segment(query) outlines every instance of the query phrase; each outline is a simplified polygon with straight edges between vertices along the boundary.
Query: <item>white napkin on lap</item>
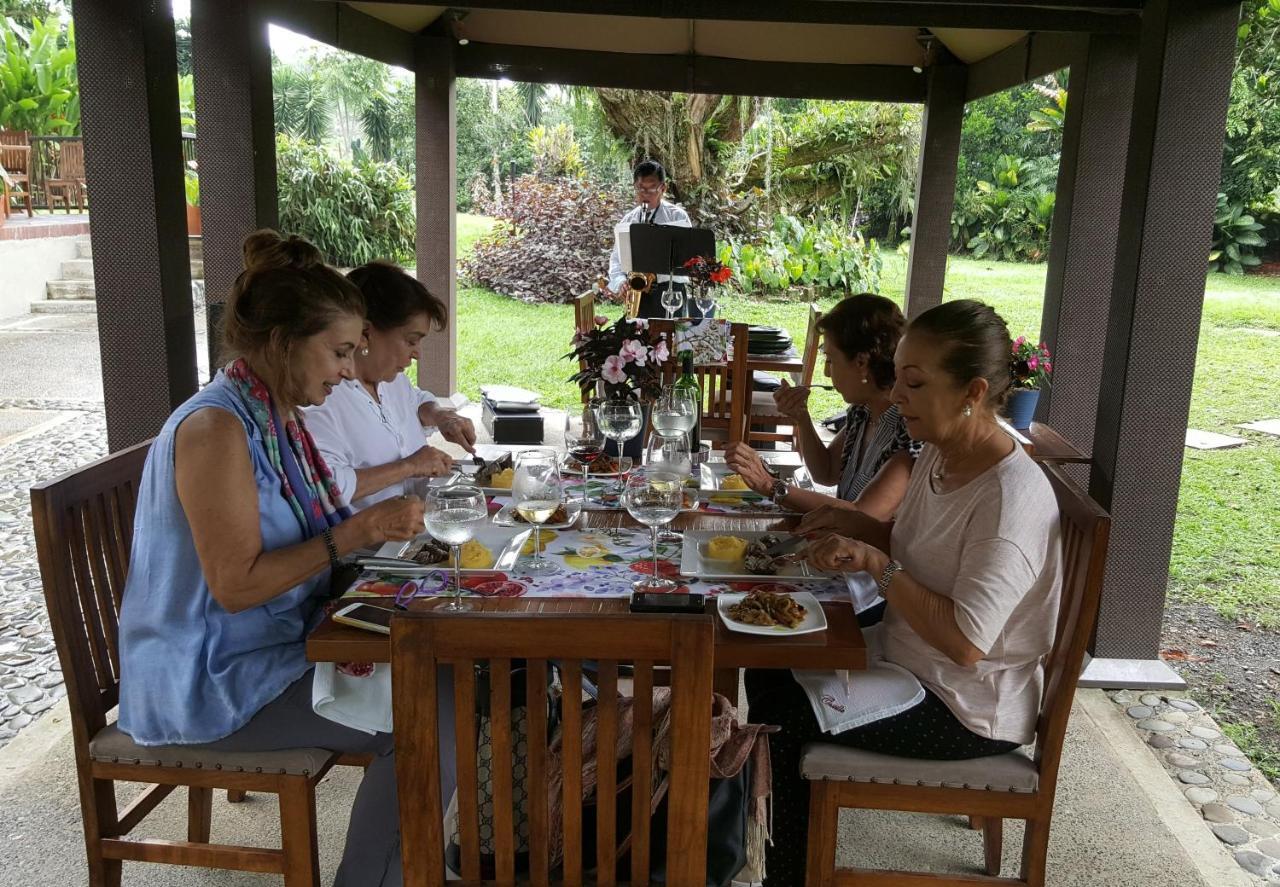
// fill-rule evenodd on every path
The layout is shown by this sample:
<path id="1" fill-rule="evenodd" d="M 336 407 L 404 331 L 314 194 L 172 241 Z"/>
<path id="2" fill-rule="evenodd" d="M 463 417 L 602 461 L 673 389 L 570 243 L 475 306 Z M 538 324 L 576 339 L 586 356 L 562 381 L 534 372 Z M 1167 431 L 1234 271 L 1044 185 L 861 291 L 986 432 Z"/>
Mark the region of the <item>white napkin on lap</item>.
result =
<path id="1" fill-rule="evenodd" d="M 391 685 L 391 669 L 388 663 L 373 663 L 373 673 L 358 677 L 340 672 L 334 663 L 318 663 L 314 669 L 312 705 L 315 713 L 332 721 L 370 734 L 378 732 L 387 733 L 392 731 Z"/>
<path id="2" fill-rule="evenodd" d="M 879 652 L 878 625 L 864 630 L 867 647 L 868 668 L 861 672 L 792 670 L 793 677 L 806 692 L 820 727 L 825 732 L 833 735 L 904 712 L 924 700 L 925 689 L 911 672 L 895 664 L 884 661 Z"/>

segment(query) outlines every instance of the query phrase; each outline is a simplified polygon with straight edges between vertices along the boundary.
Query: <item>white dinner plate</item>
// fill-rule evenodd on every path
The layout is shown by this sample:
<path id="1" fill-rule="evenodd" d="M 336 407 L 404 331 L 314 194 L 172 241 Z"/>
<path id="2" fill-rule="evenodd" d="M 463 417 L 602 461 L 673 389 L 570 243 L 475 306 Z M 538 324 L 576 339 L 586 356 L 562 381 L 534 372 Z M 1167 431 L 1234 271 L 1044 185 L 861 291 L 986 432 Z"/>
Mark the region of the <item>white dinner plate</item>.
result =
<path id="1" fill-rule="evenodd" d="M 729 608 L 746 597 L 745 593 L 724 594 L 717 597 L 717 610 L 726 627 L 733 631 L 746 634 L 777 637 L 799 635 L 823 631 L 828 627 L 825 613 L 819 601 L 809 592 L 795 592 L 790 595 L 795 602 L 805 609 L 805 617 L 798 627 L 792 628 L 781 626 L 761 626 L 738 621 L 729 615 Z"/>
<path id="2" fill-rule="evenodd" d="M 474 538 L 495 554 L 494 565 L 483 568 L 461 568 L 462 573 L 506 572 L 512 570 L 520 556 L 522 546 L 533 532 L 531 526 L 518 528 L 497 526 L 487 521 L 478 528 Z M 403 558 L 417 539 L 428 539 L 430 534 L 422 533 L 414 540 L 403 542 L 385 542 L 376 553 L 377 558 L 400 559 L 402 564 L 380 563 L 374 569 L 381 573 L 409 573 L 418 574 L 435 570 L 450 569 L 446 564 L 421 565 Z"/>
<path id="3" fill-rule="evenodd" d="M 802 561 L 787 562 L 776 574 L 752 574 L 742 570 L 737 572 L 724 570 L 720 564 L 706 561 L 701 553 L 702 544 L 714 536 L 731 535 L 751 541 L 766 535 L 764 531 L 735 530 L 731 531 L 685 530 L 683 536 L 680 569 L 681 576 L 695 577 L 713 581 L 747 581 L 768 582 L 774 580 L 798 582 L 811 581 L 825 581 L 836 577 L 840 574 L 814 570 Z M 789 538 L 791 534 L 774 532 L 781 538 Z"/>
<path id="4" fill-rule="evenodd" d="M 519 520 L 516 511 L 514 502 L 504 505 L 492 518 L 494 525 L 509 527 L 532 528 L 532 524 Z M 581 501 L 573 501 L 564 504 L 568 516 L 565 521 L 545 523 L 541 526 L 545 529 L 568 529 L 575 525 L 581 513 Z"/>
<path id="5" fill-rule="evenodd" d="M 721 493 L 747 499 L 760 499 L 764 497 L 749 488 L 725 490 L 722 485 L 725 479 L 735 473 L 725 462 L 707 462 L 700 465 L 699 476 L 699 484 L 700 492 L 705 495 Z"/>

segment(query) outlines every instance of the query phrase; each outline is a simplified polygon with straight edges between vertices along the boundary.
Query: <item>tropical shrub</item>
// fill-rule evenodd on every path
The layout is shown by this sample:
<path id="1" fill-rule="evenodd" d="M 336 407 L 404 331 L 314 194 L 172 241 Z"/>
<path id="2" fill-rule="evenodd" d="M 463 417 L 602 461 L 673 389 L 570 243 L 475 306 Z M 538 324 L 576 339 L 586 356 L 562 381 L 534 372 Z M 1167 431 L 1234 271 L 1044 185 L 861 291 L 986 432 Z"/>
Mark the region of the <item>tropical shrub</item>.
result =
<path id="1" fill-rule="evenodd" d="M 396 164 L 367 161 L 359 163 L 337 159 L 323 149 L 308 142 L 282 134 L 277 136 L 277 170 L 280 226 L 283 230 L 304 236 L 317 246 L 328 262 L 348 268 L 379 258 L 412 263 L 416 225 L 413 182 Z"/>
<path id="2" fill-rule="evenodd" d="M 875 239 L 865 241 L 857 230 L 835 220 L 807 222 L 788 214 L 779 214 L 765 238 L 755 243 L 731 239 L 721 244 L 718 259 L 733 270 L 735 285 L 745 293 L 776 294 L 795 288 L 812 288 L 819 294 L 843 294 L 868 291 L 878 292 L 882 262 Z"/>
<path id="3" fill-rule="evenodd" d="M 988 257 L 1003 261 L 1043 262 L 1047 256 L 1055 199 L 1051 165 L 1046 163 L 1032 163 L 1011 155 L 1002 155 L 995 161 L 992 181 L 978 180 L 974 190 L 958 199 L 952 215 L 952 246 L 958 251 L 968 251 L 978 258 Z"/>
<path id="4" fill-rule="evenodd" d="M 29 30 L 10 18 L 0 19 L 0 105 L 0 128 L 30 132 L 34 135 L 78 135 L 80 126 L 80 111 L 74 25 L 56 18 L 34 19 Z"/>
<path id="5" fill-rule="evenodd" d="M 1260 265 L 1262 260 L 1253 251 L 1265 247 L 1267 242 L 1261 232 L 1265 229 L 1242 205 L 1229 203 L 1226 193 L 1218 193 L 1213 225 L 1213 242 L 1209 259 L 1209 270 L 1236 275 L 1244 274 L 1246 269 Z"/>
<path id="6" fill-rule="evenodd" d="M 542 180 L 528 174 L 514 180 L 492 231 L 477 241 L 470 256 L 462 264 L 462 271 L 472 282 L 508 296 L 531 302 L 567 302 L 590 286 L 598 275 L 606 273 L 609 253 L 613 244 L 613 227 L 627 207 L 620 193 L 583 180 L 569 179 Z"/>

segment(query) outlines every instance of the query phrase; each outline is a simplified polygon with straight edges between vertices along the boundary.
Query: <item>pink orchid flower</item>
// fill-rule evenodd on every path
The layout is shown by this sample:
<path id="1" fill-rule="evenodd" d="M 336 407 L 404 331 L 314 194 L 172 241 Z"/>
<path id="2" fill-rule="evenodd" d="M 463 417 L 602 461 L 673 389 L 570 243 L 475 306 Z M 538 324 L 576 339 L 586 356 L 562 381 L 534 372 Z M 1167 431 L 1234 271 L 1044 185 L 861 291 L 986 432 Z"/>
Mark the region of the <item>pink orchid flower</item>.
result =
<path id="1" fill-rule="evenodd" d="M 665 363 L 670 356 L 668 345 L 665 339 L 661 339 L 658 343 L 652 350 L 651 355 L 655 363 Z"/>
<path id="2" fill-rule="evenodd" d="M 626 363 L 622 358 L 616 355 L 611 355 L 604 360 L 601 376 L 604 381 L 611 384 L 621 384 L 626 382 L 627 378 L 624 368 Z"/>

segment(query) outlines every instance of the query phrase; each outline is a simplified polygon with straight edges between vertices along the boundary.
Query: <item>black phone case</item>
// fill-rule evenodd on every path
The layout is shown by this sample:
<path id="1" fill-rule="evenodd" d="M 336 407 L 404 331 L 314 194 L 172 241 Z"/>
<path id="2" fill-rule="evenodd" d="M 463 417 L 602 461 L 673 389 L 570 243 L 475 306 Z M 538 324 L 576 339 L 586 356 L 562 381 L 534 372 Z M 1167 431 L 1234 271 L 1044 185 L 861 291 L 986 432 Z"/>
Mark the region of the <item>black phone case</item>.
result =
<path id="1" fill-rule="evenodd" d="M 659 602 L 639 602 L 633 597 L 630 603 L 630 612 L 639 613 L 701 614 L 705 612 L 706 600 L 704 595 L 695 595 L 680 597 L 672 595 L 662 595 L 663 600 Z"/>

